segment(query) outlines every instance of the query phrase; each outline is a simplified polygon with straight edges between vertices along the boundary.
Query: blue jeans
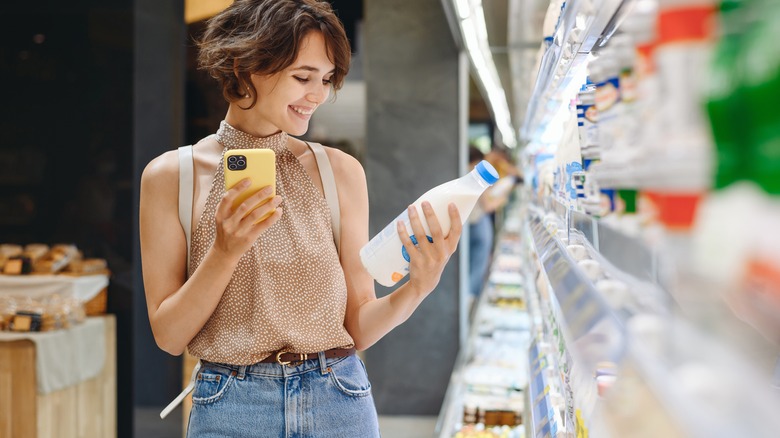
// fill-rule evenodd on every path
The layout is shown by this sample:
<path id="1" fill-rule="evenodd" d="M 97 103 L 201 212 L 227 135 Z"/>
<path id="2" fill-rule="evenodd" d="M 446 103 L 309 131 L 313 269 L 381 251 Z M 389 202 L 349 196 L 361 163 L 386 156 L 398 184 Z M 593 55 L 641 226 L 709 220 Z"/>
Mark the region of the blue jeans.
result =
<path id="1" fill-rule="evenodd" d="M 355 355 L 340 358 L 326 359 L 320 354 L 319 358 L 306 361 L 296 366 L 284 366 L 274 363 L 260 363 L 248 366 L 240 366 L 203 362 L 193 393 L 193 407 L 190 415 L 187 438 L 232 437 L 304 438 L 308 437 L 359 438 L 379 437 L 378 420 L 365 367 L 361 360 Z"/>
<path id="2" fill-rule="evenodd" d="M 473 297 L 479 296 L 487 274 L 491 258 L 494 234 L 492 219 L 489 214 L 485 214 L 476 222 L 469 225 L 469 276 L 470 292 Z"/>

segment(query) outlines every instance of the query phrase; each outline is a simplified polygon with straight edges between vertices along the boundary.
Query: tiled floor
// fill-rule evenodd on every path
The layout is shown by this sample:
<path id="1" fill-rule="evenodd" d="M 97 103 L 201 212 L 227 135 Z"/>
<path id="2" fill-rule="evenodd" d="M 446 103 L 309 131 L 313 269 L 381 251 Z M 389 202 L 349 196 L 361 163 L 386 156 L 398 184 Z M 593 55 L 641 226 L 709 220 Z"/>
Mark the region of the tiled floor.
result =
<path id="1" fill-rule="evenodd" d="M 137 408 L 135 412 L 135 430 L 134 437 L 139 438 L 181 438 L 181 414 L 179 410 L 175 411 L 163 421 L 159 417 L 160 408 Z M 434 436 L 436 417 L 420 416 L 380 416 L 379 420 L 381 433 L 383 438 L 430 438 Z"/>

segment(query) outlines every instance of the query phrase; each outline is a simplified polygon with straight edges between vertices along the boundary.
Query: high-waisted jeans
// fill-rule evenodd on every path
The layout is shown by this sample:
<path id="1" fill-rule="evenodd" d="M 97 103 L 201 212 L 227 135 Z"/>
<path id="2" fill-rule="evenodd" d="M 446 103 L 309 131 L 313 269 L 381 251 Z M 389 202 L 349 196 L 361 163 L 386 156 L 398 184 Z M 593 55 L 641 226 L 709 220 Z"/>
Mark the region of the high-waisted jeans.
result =
<path id="1" fill-rule="evenodd" d="M 363 362 L 355 355 L 325 360 L 321 353 L 316 359 L 306 361 L 296 366 L 285 366 L 274 363 L 259 363 L 248 366 L 240 366 L 203 362 L 193 392 L 193 403 L 187 434 L 187 438 L 242 437 L 297 438 L 371 438 L 380 436 L 376 411 L 371 393 L 371 387 Z"/>

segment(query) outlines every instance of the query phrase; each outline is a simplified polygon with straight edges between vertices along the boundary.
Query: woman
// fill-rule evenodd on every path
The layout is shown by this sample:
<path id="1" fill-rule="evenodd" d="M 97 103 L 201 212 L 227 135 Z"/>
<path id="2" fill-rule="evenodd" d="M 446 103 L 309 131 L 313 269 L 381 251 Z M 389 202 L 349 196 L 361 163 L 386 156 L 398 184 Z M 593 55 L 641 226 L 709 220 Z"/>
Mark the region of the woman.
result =
<path id="1" fill-rule="evenodd" d="M 216 134 L 194 145 L 194 198 L 191 261 L 187 267 L 187 243 L 178 216 L 178 153 L 172 150 L 151 161 L 142 175 L 140 206 L 141 251 L 149 317 L 157 345 L 175 356 L 188 349 L 203 364 L 195 384 L 188 436 L 264 436 L 379 437 L 376 413 L 364 365 L 353 351 L 366 349 L 408 318 L 436 284 L 459 239 L 461 222 L 454 204 L 450 206 L 451 232 L 445 237 L 429 204 L 409 211 L 414 234 L 424 233 L 419 215 L 424 214 L 434 238 L 413 246 L 406 229 L 399 223 L 399 234 L 411 258 L 410 280 L 391 294 L 377 300 L 372 280 L 359 261 L 359 250 L 368 240 L 368 198 L 364 171 L 358 161 L 335 149 L 325 148 L 335 175 L 341 218 L 340 254 L 336 249 L 317 163 L 308 144 L 291 136 L 305 134 L 312 114 L 342 84 L 349 67 L 350 48 L 342 26 L 327 2 L 312 0 L 238 0 L 210 21 L 200 44 L 199 64 L 219 81 L 230 108 Z M 232 211 L 231 205 L 246 185 L 225 191 L 221 157 L 227 148 L 271 148 L 276 152 L 277 196 L 261 190 Z M 244 218 L 244 214 L 268 198 L 272 199 Z M 254 223 L 275 208 L 275 212 L 262 222 Z"/>
<path id="2" fill-rule="evenodd" d="M 494 185 L 485 190 L 467 219 L 469 226 L 469 277 L 470 299 L 470 309 L 472 309 L 481 292 L 489 270 L 492 256 L 494 236 L 494 224 L 492 214 L 506 204 L 510 193 L 508 190 L 496 191 Z M 473 169 L 479 162 L 486 158 L 484 154 L 474 146 L 469 146 L 469 168 Z M 502 176 L 514 180 L 513 176 Z"/>

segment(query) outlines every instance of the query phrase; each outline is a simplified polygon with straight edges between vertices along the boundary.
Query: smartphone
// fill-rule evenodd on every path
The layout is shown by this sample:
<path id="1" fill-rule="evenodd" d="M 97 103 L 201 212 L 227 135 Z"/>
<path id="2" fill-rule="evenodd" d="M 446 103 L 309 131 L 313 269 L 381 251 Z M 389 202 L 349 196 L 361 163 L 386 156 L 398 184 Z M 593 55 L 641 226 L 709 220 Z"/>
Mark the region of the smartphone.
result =
<path id="1" fill-rule="evenodd" d="M 265 200 L 247 212 L 245 216 L 258 207 L 269 201 L 275 194 L 275 178 L 276 172 L 274 151 L 270 149 L 232 149 L 225 152 L 224 157 L 224 164 L 225 186 L 228 190 L 245 178 L 250 178 L 251 182 L 250 187 L 240 194 L 234 202 L 232 207 L 234 210 L 249 197 L 267 186 L 272 186 L 272 194 Z M 264 220 L 273 213 L 275 209 L 256 221 L 256 224 Z"/>

